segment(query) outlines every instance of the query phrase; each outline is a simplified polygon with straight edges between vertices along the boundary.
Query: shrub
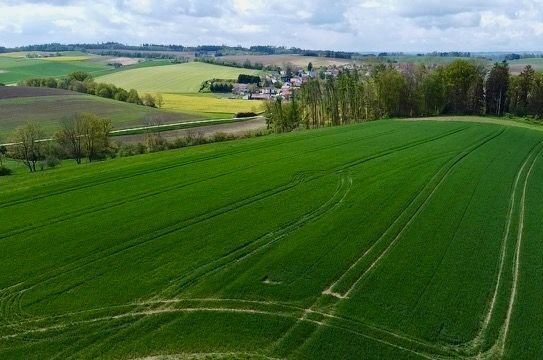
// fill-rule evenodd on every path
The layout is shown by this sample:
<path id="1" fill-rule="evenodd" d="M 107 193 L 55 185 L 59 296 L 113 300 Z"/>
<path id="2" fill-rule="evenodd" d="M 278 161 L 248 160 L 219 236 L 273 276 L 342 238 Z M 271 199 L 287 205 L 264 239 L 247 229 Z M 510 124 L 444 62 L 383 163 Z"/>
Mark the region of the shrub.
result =
<path id="1" fill-rule="evenodd" d="M 254 112 L 238 112 L 237 114 L 236 112 L 235 118 L 247 118 L 259 116 Z"/>
<path id="2" fill-rule="evenodd" d="M 48 155 L 45 160 L 47 167 L 53 169 L 57 167 L 61 162 L 57 156 L 53 155 Z"/>
<path id="3" fill-rule="evenodd" d="M 136 145 L 131 144 L 122 144 L 119 149 L 119 156 L 122 157 L 127 157 L 134 156 L 138 154 Z"/>
<path id="4" fill-rule="evenodd" d="M 156 106 L 156 98 L 149 94 L 145 94 L 142 99 L 144 105 L 146 106 L 155 108 Z"/>
<path id="5" fill-rule="evenodd" d="M 187 146 L 188 145 L 186 139 L 181 137 L 179 137 L 175 139 L 173 143 L 176 149 L 177 148 L 182 148 Z"/>
<path id="6" fill-rule="evenodd" d="M 1 167 L 0 168 L 0 177 L 3 176 L 8 176 L 12 174 L 12 170 L 3 166 Z"/>
<path id="7" fill-rule="evenodd" d="M 211 142 L 222 142 L 235 139 L 236 138 L 235 135 L 222 132 L 218 132 L 214 134 L 211 140 Z"/>

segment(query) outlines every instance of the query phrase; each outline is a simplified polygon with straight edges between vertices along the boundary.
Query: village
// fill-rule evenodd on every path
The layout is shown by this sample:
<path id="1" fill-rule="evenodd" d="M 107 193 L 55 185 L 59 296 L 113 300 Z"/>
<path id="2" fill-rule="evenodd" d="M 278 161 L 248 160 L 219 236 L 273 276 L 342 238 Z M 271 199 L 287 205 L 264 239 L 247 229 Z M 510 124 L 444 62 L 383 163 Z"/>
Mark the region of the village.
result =
<path id="1" fill-rule="evenodd" d="M 320 78 L 322 80 L 333 78 L 337 78 L 342 72 L 355 70 L 368 76 L 375 67 L 375 64 L 362 63 L 358 64 L 353 63 L 340 65 L 331 65 L 324 67 L 316 68 L 310 63 L 304 68 L 290 64 L 285 65 L 281 70 L 271 71 L 260 77 L 260 81 L 256 83 L 246 83 L 238 82 L 233 84 L 231 93 L 233 98 L 248 100 L 268 100 L 280 98 L 281 100 L 290 101 L 294 93 L 305 83 L 312 79 Z M 390 63 L 386 64 L 402 73 L 409 73 L 414 71 L 416 64 Z M 427 70 L 433 70 L 438 67 L 438 64 L 429 64 L 425 66 Z"/>
<path id="2" fill-rule="evenodd" d="M 337 77 L 342 71 L 353 70 L 358 67 L 352 64 L 337 66 L 336 65 L 317 69 L 316 70 L 311 63 L 305 68 L 299 67 L 295 67 L 289 64 L 279 71 L 274 71 L 268 72 L 263 76 L 258 84 L 250 83 L 237 83 L 232 86 L 232 96 L 246 100 L 269 100 L 279 98 L 286 101 L 290 101 L 295 91 L 308 81 L 317 78 L 325 79 Z"/>

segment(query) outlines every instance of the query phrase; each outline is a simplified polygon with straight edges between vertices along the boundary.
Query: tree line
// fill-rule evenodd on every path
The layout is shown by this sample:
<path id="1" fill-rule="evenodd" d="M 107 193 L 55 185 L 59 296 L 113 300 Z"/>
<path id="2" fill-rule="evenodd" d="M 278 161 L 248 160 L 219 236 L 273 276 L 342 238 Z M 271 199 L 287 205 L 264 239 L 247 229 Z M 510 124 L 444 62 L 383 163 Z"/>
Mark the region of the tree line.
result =
<path id="1" fill-rule="evenodd" d="M 385 118 L 434 116 L 443 115 L 486 115 L 501 116 L 508 114 L 515 116 L 530 116 L 537 119 L 543 118 L 543 74 L 537 73 L 528 65 L 519 76 L 512 76 L 506 62 L 496 63 L 489 70 L 482 63 L 465 60 L 458 60 L 432 70 L 423 65 L 409 65 L 398 67 L 382 65 L 375 66 L 369 73 L 358 70 L 344 70 L 336 77 L 325 79 L 312 79 L 305 83 L 295 93 L 291 101 L 287 102 L 277 99 L 267 103 L 265 112 L 268 125 L 278 132 L 290 131 L 302 126 L 308 128 L 340 125 Z"/>
<path id="2" fill-rule="evenodd" d="M 103 50 L 99 49 L 97 50 L 93 50 L 92 53 L 103 56 L 126 57 L 142 59 L 169 60 L 173 63 L 179 64 L 180 63 L 186 63 L 190 61 L 190 58 L 177 53 L 171 53 L 160 51 L 144 51 L 118 50 Z"/>
<path id="3" fill-rule="evenodd" d="M 45 133 L 37 123 L 28 123 L 15 129 L 10 138 L 12 145 L 4 148 L 3 156 L 20 161 L 31 172 L 35 172 L 45 165 L 49 167 L 54 167 L 60 163 L 60 159 L 69 158 L 75 160 L 77 164 L 81 164 L 83 159 L 87 158 L 89 162 L 104 159 L 111 154 L 111 145 L 109 138 L 112 127 L 111 121 L 90 113 L 78 113 L 60 121 L 60 128 L 54 135 L 52 139 L 47 139 Z"/>
<path id="4" fill-rule="evenodd" d="M 242 62 L 234 61 L 227 60 L 220 57 L 205 56 L 207 57 L 201 57 L 193 59 L 195 62 L 199 62 L 217 65 L 238 68 L 258 70 L 271 71 L 280 71 L 280 66 L 274 65 L 266 65 L 266 66 L 262 63 L 257 62 L 253 63 L 248 59 Z"/>
<path id="5" fill-rule="evenodd" d="M 199 92 L 204 93 L 231 93 L 234 87 L 235 82 L 234 80 L 220 79 L 213 79 L 209 80 L 203 81 L 200 87 Z"/>
<path id="6" fill-rule="evenodd" d="M 134 143 L 125 143 L 118 141 L 112 141 L 111 131 L 112 127 L 111 121 L 90 113 L 78 113 L 60 120 L 58 129 L 52 138 L 48 138 L 38 123 L 28 123 L 15 129 L 10 138 L 11 144 L 7 146 L 0 146 L 0 176 L 11 175 L 12 171 L 4 165 L 7 158 L 20 162 L 32 173 L 49 168 L 54 168 L 60 164 L 61 160 L 72 159 L 79 165 L 85 161 L 89 163 L 110 158 L 131 156 L 211 143 L 229 141 L 237 139 L 262 136 L 266 134 L 266 131 L 247 132 L 243 134 L 230 134 L 219 132 L 209 136 L 198 130 L 194 131 L 188 130 L 184 136 L 169 140 L 162 136 L 160 125 L 162 124 L 160 116 L 153 114 L 148 115 L 144 120 L 146 128 L 143 138 L 143 142 Z"/>
<path id="7" fill-rule="evenodd" d="M 60 79 L 52 78 L 36 78 L 20 81 L 17 86 L 40 87 L 55 88 L 73 91 L 81 93 L 93 95 L 118 101 L 153 107 L 162 107 L 164 101 L 160 94 L 155 96 L 147 94 L 141 96 L 134 88 L 128 91 L 112 84 L 101 83 L 94 81 L 94 78 L 88 73 L 79 71 L 72 73 L 65 77 Z"/>
<path id="8" fill-rule="evenodd" d="M 258 84 L 262 81 L 261 80 L 260 76 L 254 75 L 241 74 L 238 76 L 238 80 L 237 82 L 241 84 Z"/>

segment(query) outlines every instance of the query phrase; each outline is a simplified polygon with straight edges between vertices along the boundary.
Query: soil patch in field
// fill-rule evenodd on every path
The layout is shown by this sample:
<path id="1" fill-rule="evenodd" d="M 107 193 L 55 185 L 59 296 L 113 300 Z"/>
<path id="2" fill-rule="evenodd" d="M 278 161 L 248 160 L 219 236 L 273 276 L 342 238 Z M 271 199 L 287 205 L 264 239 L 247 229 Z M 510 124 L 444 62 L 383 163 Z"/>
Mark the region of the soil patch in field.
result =
<path id="1" fill-rule="evenodd" d="M 138 59 L 125 57 L 118 57 L 114 58 L 108 59 L 108 63 L 118 63 L 124 66 L 134 65 L 139 63 Z"/>
<path id="2" fill-rule="evenodd" d="M 68 95 L 81 96 L 81 94 L 61 89 L 44 88 L 24 87 L 16 87 L 9 86 L 5 87 L 0 87 L 0 99 L 5 99 L 23 97 L 32 97 L 47 96 Z"/>

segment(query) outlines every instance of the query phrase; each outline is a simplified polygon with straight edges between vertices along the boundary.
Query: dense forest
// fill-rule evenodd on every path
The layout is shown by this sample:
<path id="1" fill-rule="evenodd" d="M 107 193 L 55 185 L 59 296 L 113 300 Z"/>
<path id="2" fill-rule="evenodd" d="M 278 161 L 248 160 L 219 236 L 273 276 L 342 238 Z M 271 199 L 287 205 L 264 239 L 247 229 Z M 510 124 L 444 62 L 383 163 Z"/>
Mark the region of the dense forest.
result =
<path id="1" fill-rule="evenodd" d="M 295 94 L 291 102 L 284 102 L 280 99 L 268 102 L 266 106 L 266 116 L 269 126 L 278 132 L 291 131 L 299 127 L 314 128 L 347 124 L 386 118 L 415 117 L 446 115 L 482 115 L 503 116 L 507 114 L 543 118 L 543 74 L 537 73 L 528 65 L 519 76 L 511 76 L 507 62 L 497 63 L 490 69 L 475 61 L 459 60 L 430 70 L 423 65 L 409 65 L 398 68 L 379 64 L 368 73 L 357 70 L 344 70 L 335 78 L 308 80 Z"/>

